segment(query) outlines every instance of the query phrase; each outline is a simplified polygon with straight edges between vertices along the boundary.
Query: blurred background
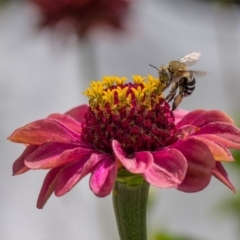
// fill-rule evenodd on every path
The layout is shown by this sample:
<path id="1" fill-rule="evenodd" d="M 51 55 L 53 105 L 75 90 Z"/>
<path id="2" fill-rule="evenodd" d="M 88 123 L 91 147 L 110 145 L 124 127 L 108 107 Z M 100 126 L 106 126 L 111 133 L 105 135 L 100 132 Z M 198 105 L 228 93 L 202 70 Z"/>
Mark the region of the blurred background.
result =
<path id="1" fill-rule="evenodd" d="M 148 65 L 160 66 L 191 52 L 200 51 L 203 55 L 193 69 L 211 72 L 212 74 L 197 80 L 196 89 L 190 97 L 183 100 L 181 108 L 191 110 L 199 108 L 208 109 L 218 109 L 226 112 L 239 122 L 240 56 L 240 9 L 237 1 L 191 1 L 183 0 L 121 1 L 96 17 L 98 10 L 94 4 L 83 11 L 87 12 L 88 19 L 77 18 L 76 6 L 65 12 L 60 9 L 62 0 L 55 1 L 58 5 L 52 5 L 50 0 L 14 1 L 1 1 L 0 14 L 0 123 L 0 179 L 1 202 L 0 207 L 0 239 L 9 240 L 50 240 L 54 239 L 63 240 L 93 239 L 104 240 L 119 240 L 110 196 L 102 199 L 95 197 L 88 186 L 88 177 L 80 182 L 71 192 L 60 198 L 52 196 L 42 211 L 35 207 L 38 194 L 46 172 L 34 171 L 15 177 L 11 177 L 13 161 L 23 152 L 24 147 L 7 141 L 6 138 L 17 128 L 37 119 L 43 118 L 54 112 L 64 112 L 77 105 L 87 103 L 87 98 L 81 94 L 92 79 L 99 79 L 106 75 L 132 76 L 137 74 L 145 76 L 149 74 L 157 76 L 157 70 Z M 240 196 L 232 193 L 221 183 L 212 178 L 211 184 L 203 191 L 191 195 L 174 190 L 151 189 L 151 203 L 148 214 L 149 240 L 201 240 L 234 240 L 239 239 Z M 227 169 L 234 185 L 239 189 L 239 164 L 232 163 Z M 66 21 L 60 19 L 71 12 L 71 18 Z"/>

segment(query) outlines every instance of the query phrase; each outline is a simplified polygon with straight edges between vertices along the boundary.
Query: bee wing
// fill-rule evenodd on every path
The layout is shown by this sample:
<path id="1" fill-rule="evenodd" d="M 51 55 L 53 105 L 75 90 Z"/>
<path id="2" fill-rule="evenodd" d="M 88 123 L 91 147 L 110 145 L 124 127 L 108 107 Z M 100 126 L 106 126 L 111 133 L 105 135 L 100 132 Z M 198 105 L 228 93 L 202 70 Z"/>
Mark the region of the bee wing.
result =
<path id="1" fill-rule="evenodd" d="M 194 52 L 189 54 L 188 54 L 183 57 L 179 60 L 179 62 L 183 63 L 187 66 L 190 66 L 196 63 L 196 61 L 200 58 L 201 54 L 200 52 Z"/>
<path id="2" fill-rule="evenodd" d="M 192 76 L 196 77 L 200 77 L 211 74 L 209 72 L 201 71 L 192 70 L 188 70 L 188 73 L 189 71 L 192 75 Z"/>
<path id="3" fill-rule="evenodd" d="M 185 73 L 189 74 L 194 77 L 200 77 L 211 74 L 208 72 L 203 71 L 191 70 L 179 70 L 183 73 Z"/>

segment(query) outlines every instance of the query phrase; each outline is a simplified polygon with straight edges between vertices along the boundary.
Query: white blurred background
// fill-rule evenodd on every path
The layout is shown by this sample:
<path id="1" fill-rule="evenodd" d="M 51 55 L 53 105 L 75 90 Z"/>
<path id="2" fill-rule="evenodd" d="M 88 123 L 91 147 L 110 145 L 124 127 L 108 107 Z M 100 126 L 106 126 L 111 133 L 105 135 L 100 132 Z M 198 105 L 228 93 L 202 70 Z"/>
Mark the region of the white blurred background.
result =
<path id="1" fill-rule="evenodd" d="M 134 74 L 146 75 L 151 74 L 157 77 L 157 71 L 149 66 L 149 63 L 159 66 L 171 60 L 176 60 L 188 53 L 195 51 L 202 51 L 202 57 L 193 69 L 211 72 L 211 75 L 198 79 L 196 89 L 191 97 L 184 99 L 181 107 L 187 110 L 192 110 L 198 108 L 223 110 L 233 117 L 239 115 L 240 85 L 239 77 L 240 65 L 240 10 L 235 6 L 228 7 L 199 1 L 173 0 L 151 1 L 137 0 L 132 7 L 132 13 L 127 32 L 123 34 L 115 33 L 92 33 L 89 37 L 89 43 L 78 42 L 76 36 L 66 39 L 47 30 L 37 31 L 35 25 L 38 14 L 33 8 L 23 3 L 7 5 L 0 10 L 0 146 L 0 239 L 9 240 L 71 240 L 87 239 L 92 240 L 118 240 L 111 200 L 111 196 L 102 199 L 95 197 L 88 186 L 88 177 L 82 181 L 68 194 L 60 198 L 52 196 L 42 211 L 35 207 L 38 194 L 46 171 L 33 171 L 12 178 L 12 164 L 25 147 L 7 141 L 6 138 L 17 128 L 37 119 L 43 118 L 54 112 L 64 112 L 75 106 L 88 102 L 82 94 L 91 79 L 99 79 L 105 75 L 117 75 L 130 77 Z M 227 196 L 233 193 L 214 178 L 205 191 L 193 194 L 188 194 L 173 190 L 152 189 L 155 196 L 155 204 L 149 212 L 149 230 L 164 229 L 173 233 L 190 235 L 209 240 L 238 240 L 235 221 L 228 216 L 219 215 L 216 210 L 217 205 Z M 237 185 L 232 176 L 233 183 Z"/>

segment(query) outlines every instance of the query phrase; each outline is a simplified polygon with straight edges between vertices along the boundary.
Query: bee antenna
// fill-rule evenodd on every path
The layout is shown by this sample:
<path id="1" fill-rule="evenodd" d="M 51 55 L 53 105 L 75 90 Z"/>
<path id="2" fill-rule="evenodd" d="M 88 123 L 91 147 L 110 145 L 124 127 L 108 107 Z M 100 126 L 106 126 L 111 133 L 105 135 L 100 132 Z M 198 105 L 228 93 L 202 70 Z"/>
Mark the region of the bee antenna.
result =
<path id="1" fill-rule="evenodd" d="M 158 71 L 160 70 L 156 67 L 150 64 L 148 65 L 158 70 Z"/>

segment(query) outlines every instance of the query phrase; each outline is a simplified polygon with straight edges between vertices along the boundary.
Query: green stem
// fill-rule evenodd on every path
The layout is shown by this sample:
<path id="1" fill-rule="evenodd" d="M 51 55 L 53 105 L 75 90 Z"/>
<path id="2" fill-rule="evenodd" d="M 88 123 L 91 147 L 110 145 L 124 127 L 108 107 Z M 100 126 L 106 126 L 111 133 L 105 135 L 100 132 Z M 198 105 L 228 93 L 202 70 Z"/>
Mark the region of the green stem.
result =
<path id="1" fill-rule="evenodd" d="M 129 186 L 123 183 L 116 182 L 114 187 L 113 196 L 113 201 L 114 209 L 120 237 L 120 240 L 147 240 L 146 217 L 147 203 L 148 199 L 149 185 L 148 183 L 144 182 L 140 185 L 136 186 Z"/>

